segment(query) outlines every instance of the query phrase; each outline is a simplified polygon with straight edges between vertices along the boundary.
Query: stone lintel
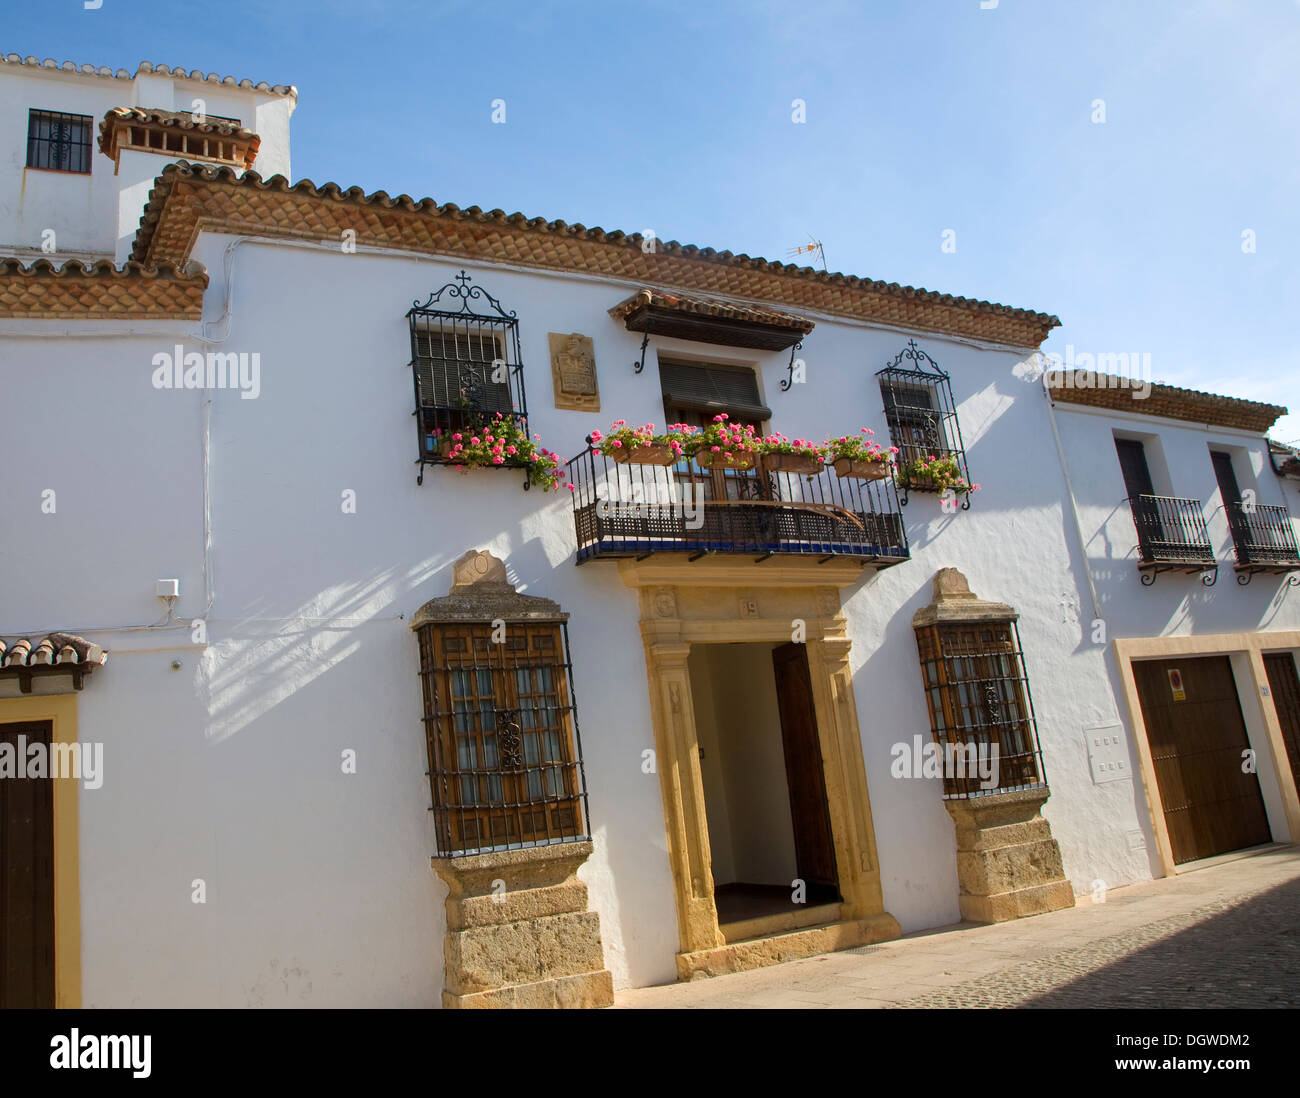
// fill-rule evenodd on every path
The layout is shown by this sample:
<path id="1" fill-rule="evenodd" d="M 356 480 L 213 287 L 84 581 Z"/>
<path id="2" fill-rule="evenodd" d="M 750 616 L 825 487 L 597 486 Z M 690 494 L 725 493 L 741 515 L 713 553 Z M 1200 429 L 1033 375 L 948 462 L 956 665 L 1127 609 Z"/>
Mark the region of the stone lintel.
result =
<path id="1" fill-rule="evenodd" d="M 979 599 L 973 593 L 965 576 L 957 568 L 948 567 L 937 570 L 933 582 L 933 602 L 915 613 L 911 622 L 915 629 L 945 622 L 966 623 L 985 621 L 1009 622 L 1018 620 L 1019 614 L 1007 604 Z"/>

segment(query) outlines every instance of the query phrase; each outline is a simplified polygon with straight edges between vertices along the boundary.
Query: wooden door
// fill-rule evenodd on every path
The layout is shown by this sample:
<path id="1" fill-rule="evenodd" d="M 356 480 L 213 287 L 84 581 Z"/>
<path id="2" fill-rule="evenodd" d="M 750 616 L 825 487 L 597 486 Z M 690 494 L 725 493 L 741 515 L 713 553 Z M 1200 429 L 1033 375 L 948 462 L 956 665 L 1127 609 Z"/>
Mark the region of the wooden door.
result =
<path id="1" fill-rule="evenodd" d="M 1272 841 L 1257 776 L 1243 771 L 1244 755 L 1249 745 L 1229 658 L 1222 656 L 1134 662 L 1133 669 L 1174 859 L 1178 864 Z"/>
<path id="2" fill-rule="evenodd" d="M 1279 720 L 1292 775 L 1299 793 L 1300 791 L 1300 677 L 1297 673 L 1296 663 L 1292 653 L 1283 652 L 1263 655 L 1272 698 Z"/>
<path id="3" fill-rule="evenodd" d="M 1225 452 L 1213 451 L 1211 455 L 1213 467 L 1234 542 L 1241 546 L 1249 542 L 1248 531 L 1242 520 L 1240 505 L 1242 497 L 1230 455 Z"/>
<path id="4" fill-rule="evenodd" d="M 55 1006 L 53 849 L 52 782 L 47 778 L 0 777 L 0 1008 L 28 1008 L 51 1009 Z M 17 760 L 20 747 L 25 755 L 27 744 L 40 743 L 48 749 L 52 728 L 51 722 L 0 724 L 0 745 Z"/>
<path id="5" fill-rule="evenodd" d="M 838 890 L 834 845 L 825 784 L 825 777 L 814 711 L 810 672 L 805 645 L 790 643 L 774 649 L 773 658 L 798 874 L 808 885 L 819 885 Z"/>

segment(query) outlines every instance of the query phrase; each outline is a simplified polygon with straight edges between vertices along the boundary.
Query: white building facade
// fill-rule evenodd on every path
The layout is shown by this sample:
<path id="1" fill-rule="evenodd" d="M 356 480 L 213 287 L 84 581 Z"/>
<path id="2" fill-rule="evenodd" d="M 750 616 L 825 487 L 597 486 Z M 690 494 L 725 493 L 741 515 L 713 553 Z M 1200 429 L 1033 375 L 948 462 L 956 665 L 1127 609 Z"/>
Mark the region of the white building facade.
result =
<path id="1" fill-rule="evenodd" d="M 9 453 L 41 456 L 0 483 L 0 722 L 3 743 L 102 745 L 100 776 L 31 792 L 26 927 L 5 949 L 35 959 L 5 992 L 11 1000 L 94 1006 L 355 1006 L 600 1005 L 621 987 L 737 970 L 959 921 L 1025 916 L 1178 868 L 1176 805 L 1139 699 L 1142 662 L 1222 654 L 1231 668 L 1264 817 L 1221 827 L 1228 849 L 1293 839 L 1300 821 L 1286 719 L 1261 661 L 1300 649 L 1300 605 L 1288 585 L 1295 491 L 1272 472 L 1263 406 L 1218 397 L 1220 425 L 1074 402 L 1024 369 L 1055 317 L 612 232 L 288 181 L 291 90 L 143 70 L 129 79 L 10 58 L 0 69 L 6 175 L 0 271 L 1 422 Z M 615 463 L 587 443 L 613 423 L 710 422 L 720 411 L 769 433 L 818 440 L 872 430 L 908 460 L 938 452 L 979 489 L 942 495 L 905 468 L 881 481 L 816 471 Z M 1213 481 L 1216 448 L 1290 538 L 1246 586 L 1180 570 L 1140 584 L 1135 520 L 1114 439 L 1160 440 L 1149 494 L 1197 500 L 1220 574 L 1232 576 L 1234 539 Z M 526 468 L 458 468 L 437 448 L 499 411 L 561 456 L 562 488 L 524 487 Z M 27 167 L 33 111 L 95 119 L 89 178 Z M 924 760 L 935 741 L 1003 752 L 992 779 L 935 772 Z M 42 265 L 40 228 L 54 228 L 61 260 L 116 259 L 116 268 Z M 1198 705 L 1203 676 L 1187 665 L 1185 696 Z"/>

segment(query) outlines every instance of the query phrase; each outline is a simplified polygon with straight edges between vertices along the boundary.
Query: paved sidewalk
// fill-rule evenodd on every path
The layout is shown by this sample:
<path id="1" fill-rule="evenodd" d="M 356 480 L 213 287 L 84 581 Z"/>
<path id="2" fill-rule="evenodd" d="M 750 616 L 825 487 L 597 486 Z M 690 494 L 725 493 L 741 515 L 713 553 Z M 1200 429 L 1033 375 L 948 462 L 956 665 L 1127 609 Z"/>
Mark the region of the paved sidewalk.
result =
<path id="1" fill-rule="evenodd" d="M 1286 846 L 1169 878 L 1113 889 L 1102 905 L 1085 901 L 1073 909 L 991 926 L 963 923 L 875 945 L 727 976 L 616 993 L 616 1008 L 1095 1007 L 1300 1007 L 1300 847 Z"/>

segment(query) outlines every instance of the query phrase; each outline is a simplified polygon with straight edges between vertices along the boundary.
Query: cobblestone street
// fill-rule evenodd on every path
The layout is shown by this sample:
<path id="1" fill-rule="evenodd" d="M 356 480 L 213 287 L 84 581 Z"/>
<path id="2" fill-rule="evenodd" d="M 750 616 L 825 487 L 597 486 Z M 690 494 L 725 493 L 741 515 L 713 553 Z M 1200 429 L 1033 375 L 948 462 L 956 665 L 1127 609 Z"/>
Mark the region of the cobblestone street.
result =
<path id="1" fill-rule="evenodd" d="M 1083 901 L 1074 909 L 992 926 L 963 924 L 912 935 L 899 940 L 713 979 L 620 992 L 617 1008 L 905 1008 L 950 1007 L 1236 1008 L 1300 1006 L 1300 849 L 1289 845 L 1175 876 L 1112 890 L 1104 904 Z"/>

